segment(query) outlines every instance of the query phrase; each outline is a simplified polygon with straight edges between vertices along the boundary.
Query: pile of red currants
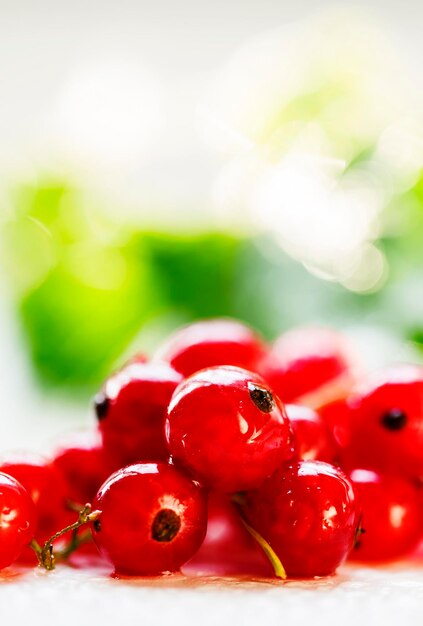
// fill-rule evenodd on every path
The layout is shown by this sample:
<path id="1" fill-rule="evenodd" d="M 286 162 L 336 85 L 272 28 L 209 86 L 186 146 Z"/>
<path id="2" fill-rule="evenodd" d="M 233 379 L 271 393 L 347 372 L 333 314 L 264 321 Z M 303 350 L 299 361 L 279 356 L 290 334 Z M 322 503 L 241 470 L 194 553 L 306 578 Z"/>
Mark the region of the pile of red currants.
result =
<path id="1" fill-rule="evenodd" d="M 93 401 L 99 427 L 60 446 L 49 460 L 31 457 L 7 458 L 0 466 L 0 569 L 16 562 L 37 564 L 51 570 L 56 560 L 84 556 L 108 561 L 117 575 L 157 575 L 181 570 L 186 574 L 310 577 L 331 575 L 347 558 L 367 562 L 383 562 L 404 557 L 416 550 L 423 537 L 423 367 L 403 364 L 364 378 L 348 341 L 335 331 L 307 327 L 287 332 L 269 348 L 248 326 L 232 320 L 210 320 L 193 324 L 176 332 L 149 361 L 139 354 L 108 379 Z"/>

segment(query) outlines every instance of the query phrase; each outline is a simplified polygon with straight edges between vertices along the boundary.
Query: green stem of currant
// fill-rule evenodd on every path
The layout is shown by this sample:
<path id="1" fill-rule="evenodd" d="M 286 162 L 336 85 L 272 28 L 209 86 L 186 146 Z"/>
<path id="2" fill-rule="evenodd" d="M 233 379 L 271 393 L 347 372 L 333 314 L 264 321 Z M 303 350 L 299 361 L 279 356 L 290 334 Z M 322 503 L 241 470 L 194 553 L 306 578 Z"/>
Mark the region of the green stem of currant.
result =
<path id="1" fill-rule="evenodd" d="M 82 545 L 88 543 L 92 540 L 92 535 L 90 530 L 89 530 L 82 534 L 79 534 L 78 529 L 73 529 L 71 537 L 69 544 L 62 550 L 55 552 L 55 560 L 65 560 Z"/>
<path id="2" fill-rule="evenodd" d="M 270 545 L 256 530 L 249 525 L 243 517 L 240 517 L 244 525 L 253 538 L 254 538 L 262 549 L 269 560 L 274 570 L 275 576 L 283 580 L 287 580 L 287 575 L 285 570 L 281 561 L 274 551 Z"/>
<path id="3" fill-rule="evenodd" d="M 284 567 L 280 559 L 270 545 L 247 521 L 242 508 L 242 504 L 244 504 L 244 498 L 241 494 L 233 495 L 233 502 L 239 514 L 241 520 L 246 529 L 259 545 L 270 562 L 274 570 L 275 576 L 283 580 L 287 580 L 287 575 Z"/>
<path id="4" fill-rule="evenodd" d="M 88 523 L 93 522 L 99 518 L 101 511 L 95 510 L 93 512 L 90 504 L 86 504 L 79 512 L 77 521 L 61 530 L 56 533 L 46 541 L 42 548 L 34 539 L 30 544 L 37 557 L 40 567 L 50 571 L 55 568 L 56 557 L 53 550 L 53 543 L 59 538 L 69 532 L 73 532 L 69 546 L 57 555 L 58 558 L 65 558 L 71 554 L 78 546 L 88 540 L 88 533 L 78 538 L 78 531 L 80 527 Z"/>

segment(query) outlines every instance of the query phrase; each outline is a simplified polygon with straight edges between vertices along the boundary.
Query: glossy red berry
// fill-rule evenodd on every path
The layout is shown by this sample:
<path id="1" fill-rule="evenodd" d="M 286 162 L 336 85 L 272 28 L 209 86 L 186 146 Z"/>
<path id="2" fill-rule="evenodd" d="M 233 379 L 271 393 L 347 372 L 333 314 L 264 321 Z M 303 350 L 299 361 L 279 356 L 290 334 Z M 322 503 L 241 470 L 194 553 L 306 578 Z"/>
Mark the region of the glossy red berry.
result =
<path id="1" fill-rule="evenodd" d="M 24 548 L 30 543 L 34 536 L 36 523 L 36 516 L 33 502 L 24 488 L 19 482 L 12 477 L 4 473 L 0 473 L 0 569 L 7 567 L 17 560 Z"/>
<path id="2" fill-rule="evenodd" d="M 295 435 L 297 444 L 297 454 L 299 459 L 304 460 L 317 460 L 327 462 L 333 462 L 336 457 L 336 447 L 335 442 L 329 429 L 326 424 L 317 412 L 310 408 L 297 405 L 286 405 L 286 411 Z"/>
<path id="3" fill-rule="evenodd" d="M 170 452 L 175 462 L 188 469 L 193 477 L 209 488 L 229 493 L 256 488 L 285 461 L 293 457 L 294 447 L 292 430 L 283 406 L 258 375 L 236 367 L 215 367 L 198 372 L 184 381 L 176 390 L 169 405 L 166 432 Z"/>
<path id="4" fill-rule="evenodd" d="M 271 546 L 283 564 L 288 576 L 301 577 L 325 576 L 332 574 L 347 557 L 353 543 L 359 516 L 358 507 L 351 482 L 341 470 L 325 463 L 314 461 L 302 461 L 280 469 L 265 482 L 260 489 L 249 494 L 244 510 L 246 517 L 251 525 Z"/>
<path id="5" fill-rule="evenodd" d="M 205 536 L 207 523 L 207 505 L 205 493 L 200 487 L 171 465 L 160 464 L 139 464 L 130 466 L 115 473 L 102 486 L 94 502 L 94 508 L 102 511 L 99 520 L 93 523 L 93 535 L 95 543 L 101 552 L 113 565 L 117 574 L 138 575 L 151 575 L 176 571 L 193 556 L 200 546 Z"/>
<path id="6" fill-rule="evenodd" d="M 42 543 L 68 523 L 74 521 L 67 507 L 67 484 L 60 472 L 45 459 L 32 455 L 22 455 L 9 457 L 0 464 L 0 471 L 8 474 L 17 480 L 25 489 L 35 505 L 36 517 L 36 529 L 35 536 L 38 541 Z"/>
<path id="7" fill-rule="evenodd" d="M 206 538 L 198 551 L 190 561 L 182 569 L 183 573 L 196 576 L 201 575 L 225 576 L 238 575 L 260 577 L 273 576 L 272 566 L 259 545 L 247 530 L 238 512 L 229 495 L 210 492 L 208 507 L 208 521 Z"/>
<path id="8" fill-rule="evenodd" d="M 342 460 L 346 467 L 352 469 L 363 467 L 387 473 L 395 473 L 413 479 L 423 478 L 423 368 L 418 366 L 402 365 L 381 372 L 370 380 L 349 399 L 349 437 L 345 439 Z"/>
<path id="9" fill-rule="evenodd" d="M 350 555 L 352 559 L 366 562 L 377 561 L 388 561 L 403 557 L 412 552 L 417 546 L 423 534 L 423 510 L 421 506 L 421 495 L 419 490 L 405 480 L 395 476 L 382 475 L 369 470 L 357 469 L 352 472 L 350 476 L 362 510 L 362 518 L 361 523 L 364 533 L 357 536 L 355 546 Z"/>
<path id="10" fill-rule="evenodd" d="M 96 395 L 94 403 L 104 448 L 107 454 L 121 466 L 140 461 L 159 461 L 168 459 L 168 452 L 164 437 L 164 423 L 167 407 L 174 390 L 183 377 L 166 363 L 138 363 L 128 365 L 107 380 L 102 390 Z"/>
<path id="11" fill-rule="evenodd" d="M 93 500 L 103 482 L 118 468 L 105 453 L 99 433 L 95 431 L 74 433 L 63 442 L 56 450 L 51 463 L 61 472 L 65 479 L 68 487 L 67 496 L 70 501 L 77 505 L 83 505 Z"/>
<path id="12" fill-rule="evenodd" d="M 348 396 L 331 401 L 320 406 L 316 407 L 316 411 L 329 430 L 336 444 L 337 450 L 337 454 L 339 454 L 339 449 L 343 449 L 349 444 L 350 438 L 350 409 L 348 405 Z"/>
<path id="13" fill-rule="evenodd" d="M 275 342 L 271 351 L 263 363 L 260 372 L 274 391 L 284 402 L 302 404 L 314 407 L 343 395 L 350 389 L 354 379 L 354 370 L 356 366 L 356 359 L 345 337 L 335 331 L 324 328 L 305 327 L 294 329 L 284 334 Z"/>
<path id="14" fill-rule="evenodd" d="M 223 365 L 237 366 L 252 371 L 256 371 L 266 352 L 266 347 L 256 333 L 247 326 L 237 321 L 229 319 L 212 319 L 194 323 L 175 332 L 163 346 L 158 351 L 156 357 L 168 362 L 178 371 L 186 377 L 202 369 Z"/>

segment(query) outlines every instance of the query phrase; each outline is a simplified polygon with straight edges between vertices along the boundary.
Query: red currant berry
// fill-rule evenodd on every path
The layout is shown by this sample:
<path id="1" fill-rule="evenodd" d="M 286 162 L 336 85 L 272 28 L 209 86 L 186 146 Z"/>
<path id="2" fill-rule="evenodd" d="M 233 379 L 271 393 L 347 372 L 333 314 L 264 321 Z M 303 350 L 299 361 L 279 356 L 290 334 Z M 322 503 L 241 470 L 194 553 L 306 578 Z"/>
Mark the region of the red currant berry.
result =
<path id="1" fill-rule="evenodd" d="M 338 333 L 332 330 L 321 328 L 305 327 L 294 329 L 282 335 L 275 343 L 268 357 L 264 360 L 260 372 L 275 392 L 284 402 L 304 404 L 313 407 L 345 394 L 351 387 L 353 380 L 352 371 L 357 364 L 346 339 Z"/>
<path id="2" fill-rule="evenodd" d="M 24 548 L 30 543 L 34 536 L 36 523 L 36 516 L 33 502 L 24 488 L 19 482 L 12 477 L 4 473 L 0 473 L 0 569 L 7 567 L 17 560 Z"/>
<path id="3" fill-rule="evenodd" d="M 244 509 L 246 517 L 250 524 L 269 544 L 283 564 L 288 576 L 305 577 L 324 576 L 332 574 L 346 558 L 353 544 L 358 521 L 358 508 L 352 485 L 342 471 L 328 464 L 315 461 L 303 461 L 280 469 L 265 482 L 260 489 L 247 495 L 247 502 Z"/>
<path id="4" fill-rule="evenodd" d="M 310 408 L 297 405 L 286 405 L 286 411 L 295 435 L 297 443 L 297 453 L 300 460 L 316 460 L 328 462 L 333 462 L 336 456 L 336 449 L 335 442 L 328 427 L 317 412 Z"/>
<path id="5" fill-rule="evenodd" d="M 292 459 L 294 452 L 293 434 L 283 406 L 258 375 L 235 367 L 215 367 L 198 372 L 184 381 L 176 390 L 169 405 L 166 432 L 170 452 L 175 462 L 184 466 L 192 473 L 193 477 L 209 488 L 229 493 L 256 488 L 286 460 Z"/>
<path id="6" fill-rule="evenodd" d="M 73 504 L 82 505 L 92 501 L 100 487 L 111 474 L 119 468 L 111 462 L 110 458 L 106 455 L 98 432 L 79 432 L 66 439 L 61 446 L 57 448 L 53 458 L 52 463 L 63 475 L 68 486 L 67 497 Z"/>
<path id="7" fill-rule="evenodd" d="M 93 534 L 94 540 L 101 553 L 112 563 L 117 574 L 138 575 L 151 575 L 176 571 L 193 556 L 200 546 L 206 534 L 207 518 L 207 504 L 205 494 L 201 488 L 171 465 L 160 464 L 139 464 L 130 466 L 115 473 L 103 484 L 93 504 L 94 508 L 101 511 L 100 517 L 93 525 Z"/>
<path id="8" fill-rule="evenodd" d="M 173 392 L 183 377 L 166 363 L 139 363 L 128 365 L 106 381 L 104 388 L 95 397 L 95 409 L 106 454 L 116 461 L 121 466 L 140 461 L 158 461 L 167 459 L 168 453 L 164 437 L 164 423 L 167 407 Z"/>
<path id="9" fill-rule="evenodd" d="M 223 365 L 230 365 L 256 371 L 266 352 L 266 348 L 260 338 L 247 326 L 237 321 L 228 319 L 212 319 L 195 323 L 176 331 L 170 338 L 159 350 L 156 357 L 168 362 L 178 371 L 186 377 L 200 370 L 211 367 Z"/>
<path id="10" fill-rule="evenodd" d="M 0 471 L 8 474 L 21 483 L 26 490 L 35 505 L 36 517 L 36 538 L 41 544 L 55 532 L 73 520 L 67 508 L 66 496 L 68 487 L 61 473 L 45 459 L 32 455 L 22 455 L 8 458 L 0 465 Z"/>
<path id="11" fill-rule="evenodd" d="M 353 559 L 366 562 L 373 561 L 387 561 L 403 557 L 412 552 L 418 545 L 423 533 L 423 512 L 420 499 L 421 495 L 418 489 L 403 479 L 398 477 L 383 475 L 367 470 L 357 469 L 352 472 L 350 476 L 362 510 L 362 516 L 361 525 L 365 534 L 358 533 L 354 548 L 349 557 Z"/>
<path id="12" fill-rule="evenodd" d="M 349 399 L 349 438 L 346 442 L 342 460 L 346 467 L 352 468 L 363 467 L 389 473 L 396 473 L 414 479 L 423 477 L 423 367 L 402 365 L 380 373 L 373 380 L 369 381 Z"/>
<path id="13" fill-rule="evenodd" d="M 348 446 L 350 439 L 350 410 L 348 404 L 348 397 L 337 399 L 317 407 L 316 406 L 316 411 L 329 430 L 336 444 L 338 456 L 339 450 Z"/>
<path id="14" fill-rule="evenodd" d="M 272 567 L 260 546 L 246 529 L 236 508 L 227 494 L 218 494 L 213 492 L 209 494 L 207 535 L 199 550 L 189 562 L 182 569 L 183 573 L 190 575 L 207 575 L 222 576 L 239 575 L 261 577 L 272 576 L 273 572 Z"/>

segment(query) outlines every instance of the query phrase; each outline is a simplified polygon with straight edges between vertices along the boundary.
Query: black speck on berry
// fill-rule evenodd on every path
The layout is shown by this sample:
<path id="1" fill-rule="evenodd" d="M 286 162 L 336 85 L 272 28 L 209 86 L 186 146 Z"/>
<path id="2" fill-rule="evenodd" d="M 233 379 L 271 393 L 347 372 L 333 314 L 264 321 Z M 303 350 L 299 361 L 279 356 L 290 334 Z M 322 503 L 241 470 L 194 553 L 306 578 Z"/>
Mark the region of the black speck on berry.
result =
<path id="1" fill-rule="evenodd" d="M 400 430 L 406 426 L 407 420 L 407 416 L 405 412 L 397 408 L 393 408 L 388 411 L 382 415 L 381 422 L 383 426 L 389 430 L 395 431 Z"/>
<path id="2" fill-rule="evenodd" d="M 99 392 L 94 399 L 94 407 L 96 415 L 99 421 L 103 420 L 106 416 L 108 411 L 109 405 L 109 399 L 104 392 Z"/>
<path id="3" fill-rule="evenodd" d="M 155 541 L 162 542 L 169 542 L 173 540 L 179 532 L 181 524 L 180 516 L 176 512 L 171 509 L 162 509 L 157 514 L 154 519 L 152 526 L 152 537 Z"/>
<path id="4" fill-rule="evenodd" d="M 270 413 L 275 407 L 275 402 L 272 393 L 267 389 L 254 383 L 249 382 L 248 386 L 250 397 L 253 402 L 257 407 L 261 411 L 265 413 Z"/>
<path id="5" fill-rule="evenodd" d="M 362 523 L 363 515 L 362 517 L 362 513 L 359 518 L 357 526 L 355 532 L 353 545 L 353 549 L 357 550 L 361 547 L 362 543 L 361 539 L 362 535 L 366 533 L 366 531 L 364 527 L 363 529 Z"/>

